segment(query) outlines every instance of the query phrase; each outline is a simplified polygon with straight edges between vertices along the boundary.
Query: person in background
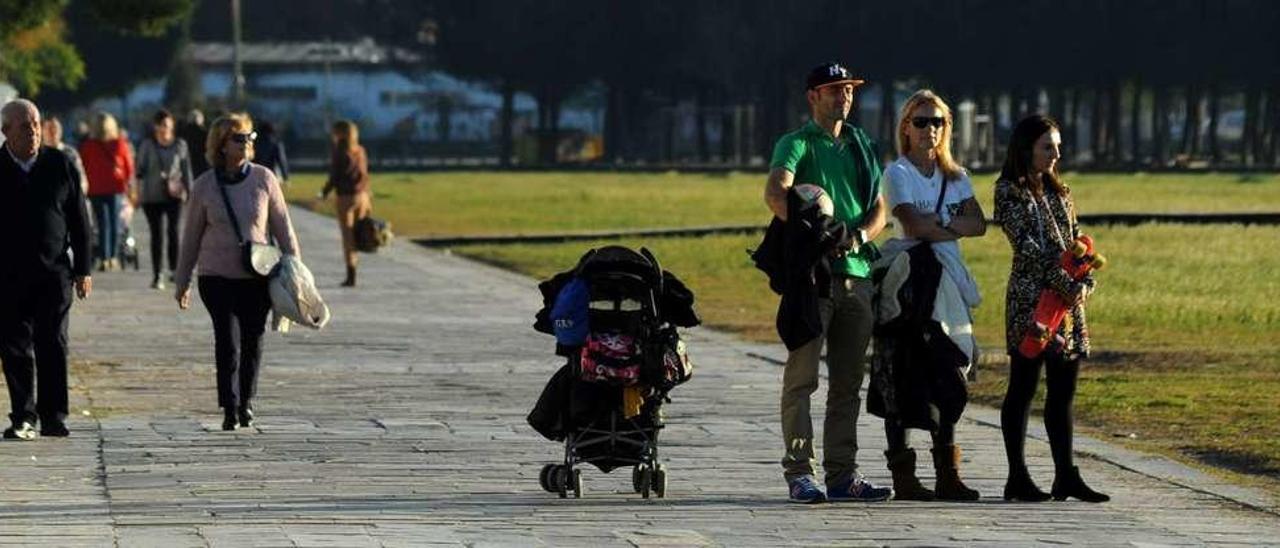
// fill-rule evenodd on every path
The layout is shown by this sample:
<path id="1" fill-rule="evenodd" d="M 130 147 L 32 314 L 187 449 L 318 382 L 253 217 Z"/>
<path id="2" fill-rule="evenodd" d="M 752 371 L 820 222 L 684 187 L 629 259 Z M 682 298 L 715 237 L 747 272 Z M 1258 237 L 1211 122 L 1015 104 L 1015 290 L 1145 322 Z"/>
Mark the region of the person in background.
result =
<path id="1" fill-rule="evenodd" d="M 331 133 L 332 149 L 329 177 L 321 192 L 321 197 L 325 199 L 330 192 L 336 192 L 335 211 L 340 230 L 347 278 L 340 284 L 344 287 L 356 286 L 356 271 L 358 260 L 355 247 L 353 227 L 355 222 L 369 214 L 371 207 L 369 191 L 370 180 L 365 149 L 359 144 L 358 128 L 354 122 L 344 120 L 334 123 Z"/>
<path id="2" fill-rule="evenodd" d="M 77 121 L 73 133 L 73 143 L 77 146 L 88 139 L 90 135 L 90 123 L 86 120 L 82 119 Z"/>
<path id="3" fill-rule="evenodd" d="M 178 267 L 175 273 L 175 298 L 182 311 L 190 307 L 192 275 L 199 266 L 198 290 L 211 319 L 214 331 L 218 402 L 224 412 L 223 431 L 252 426 L 254 418 L 253 404 L 262 357 L 262 341 L 271 304 L 268 292 L 268 279 L 249 271 L 244 262 L 239 234 L 247 241 L 263 244 L 273 240 L 283 253 L 300 256 L 299 245 L 282 192 L 273 172 L 251 162 L 255 137 L 251 118 L 243 114 L 231 114 L 218 119 L 213 123 L 205 148 L 205 155 L 212 168 L 195 179 L 187 204 Z"/>
<path id="4" fill-rule="evenodd" d="M 79 154 L 76 148 L 64 142 L 62 138 L 63 128 L 59 118 L 51 116 L 42 121 L 42 130 L 43 144 L 59 150 L 71 160 L 72 164 L 76 167 L 78 179 L 83 193 L 88 193 L 88 182 L 84 172 L 84 167 Z"/>
<path id="5" fill-rule="evenodd" d="M 129 143 L 122 136 L 115 118 L 109 113 L 99 112 L 94 117 L 89 138 L 78 146 L 88 182 L 88 195 L 93 208 L 97 230 L 97 257 L 99 270 L 116 269 L 119 263 L 117 258 L 118 240 L 121 228 L 120 213 L 124 196 L 134 176 L 134 161 Z"/>
<path id="6" fill-rule="evenodd" d="M 170 282 L 176 267 L 179 243 L 178 234 L 181 208 L 192 182 L 191 158 L 188 145 L 184 140 L 175 136 L 175 119 L 169 111 L 161 109 L 153 115 L 151 133 L 139 146 L 138 163 L 138 197 L 149 225 L 151 260 L 153 275 L 151 287 L 155 289 L 165 289 L 164 280 L 162 276 L 162 251 L 167 249 L 167 262 Z"/>
<path id="7" fill-rule="evenodd" d="M 88 188 L 88 181 L 85 175 L 84 167 L 77 148 L 67 143 L 62 140 L 63 128 L 59 118 L 52 116 L 43 120 L 42 131 L 43 144 L 57 149 L 64 153 L 72 162 L 76 169 L 81 188 L 81 194 L 85 202 L 86 211 L 93 211 L 87 196 Z M 92 213 L 88 217 L 88 227 L 91 235 L 95 229 Z M 81 121 L 78 125 L 83 125 L 87 131 L 87 125 Z"/>
<path id="8" fill-rule="evenodd" d="M 255 162 L 274 172 L 282 185 L 287 186 L 289 178 L 289 169 L 284 144 L 277 134 L 273 125 L 268 122 L 261 122 L 258 126 L 259 137 L 255 145 Z"/>
<path id="9" fill-rule="evenodd" d="M 199 109 L 193 109 L 187 115 L 186 119 L 179 127 L 177 131 L 178 137 L 187 143 L 189 147 L 195 147 L 199 152 L 206 142 L 208 131 L 205 126 L 205 116 Z M 198 177 L 210 168 L 209 164 L 202 153 L 191 154 L 191 169 L 194 177 Z"/>

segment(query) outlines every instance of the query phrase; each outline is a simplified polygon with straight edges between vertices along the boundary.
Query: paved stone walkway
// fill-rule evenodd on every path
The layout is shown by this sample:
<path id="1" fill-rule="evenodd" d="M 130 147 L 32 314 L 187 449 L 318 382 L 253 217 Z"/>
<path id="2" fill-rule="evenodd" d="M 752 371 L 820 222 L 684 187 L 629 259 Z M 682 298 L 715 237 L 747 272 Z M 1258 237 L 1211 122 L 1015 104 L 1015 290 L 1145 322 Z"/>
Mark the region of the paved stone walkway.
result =
<path id="1" fill-rule="evenodd" d="M 1127 452 L 1095 440 L 1081 439 L 1083 475 L 1115 496 L 1110 504 L 1061 503 L 1009 504 L 998 499 L 1005 469 L 995 411 L 972 406 L 957 435 L 967 454 L 963 474 L 985 497 L 974 504 L 900 502 L 809 506 L 787 505 L 778 463 L 781 447 L 777 415 L 780 347 L 745 344 L 707 329 L 690 332 L 690 349 L 698 367 L 694 380 L 673 393 L 663 447 L 670 470 L 669 499 L 644 501 L 632 493 L 627 469 L 607 475 L 588 469 L 586 498 L 562 500 L 540 490 L 536 477 L 542 464 L 560 458 L 562 446 L 542 440 L 523 420 L 556 363 L 551 339 L 529 328 L 539 300 L 532 280 L 404 243 L 364 260 L 358 290 L 340 290 L 337 233 L 329 220 L 294 210 L 305 258 L 316 271 L 336 318 L 327 330 L 268 335 L 256 430 L 225 433 L 218 430 L 209 321 L 200 304 L 181 314 L 167 292 L 149 291 L 145 272 L 98 275 L 94 297 L 75 309 L 71 334 L 76 358 L 70 439 L 0 443 L 0 544 L 63 546 L 549 546 L 1009 545 L 1131 545 L 1280 544 L 1278 506 L 1263 494 L 1228 486 L 1163 459 Z M 865 416 L 861 423 L 863 472 L 886 482 L 880 421 Z M 1028 444 L 1033 474 L 1047 489 L 1052 473 L 1045 443 Z"/>

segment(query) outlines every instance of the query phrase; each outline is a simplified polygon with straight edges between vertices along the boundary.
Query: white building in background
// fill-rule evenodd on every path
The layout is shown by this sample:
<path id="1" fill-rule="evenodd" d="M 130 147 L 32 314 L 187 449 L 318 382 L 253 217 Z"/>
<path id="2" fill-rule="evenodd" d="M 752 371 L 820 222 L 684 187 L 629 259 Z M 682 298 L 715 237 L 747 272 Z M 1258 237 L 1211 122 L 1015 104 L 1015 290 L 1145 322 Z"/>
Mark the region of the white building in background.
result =
<path id="1" fill-rule="evenodd" d="M 416 73 L 407 68 L 422 63 L 413 52 L 380 46 L 369 39 L 355 42 L 243 43 L 241 53 L 249 110 L 257 118 L 273 121 L 289 140 L 300 143 L 325 140 L 331 121 L 350 118 L 360 125 L 362 139 L 442 145 L 446 143 L 473 150 L 487 146 L 496 150 L 502 97 L 488 86 L 462 80 L 440 71 Z M 228 43 L 194 43 L 185 54 L 197 68 L 206 104 L 227 104 L 232 82 L 232 46 Z M 124 118 L 130 128 L 143 128 L 151 112 L 163 103 L 164 79 L 141 84 L 120 98 L 95 101 L 91 108 L 110 111 Z M 594 107 L 563 107 L 560 127 L 592 134 L 603 133 L 604 104 Z M 537 104 L 529 94 L 515 95 L 515 134 L 519 136 L 534 125 Z M 427 149 L 448 150 L 450 146 L 435 146 Z"/>

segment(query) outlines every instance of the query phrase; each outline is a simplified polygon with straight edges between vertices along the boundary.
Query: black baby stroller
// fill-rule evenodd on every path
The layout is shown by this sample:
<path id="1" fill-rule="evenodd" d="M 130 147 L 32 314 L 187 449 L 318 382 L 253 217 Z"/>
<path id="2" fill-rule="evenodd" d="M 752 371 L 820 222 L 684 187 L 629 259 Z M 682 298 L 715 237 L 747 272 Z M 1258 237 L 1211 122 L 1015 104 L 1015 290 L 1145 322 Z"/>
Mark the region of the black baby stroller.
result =
<path id="1" fill-rule="evenodd" d="M 120 237 L 119 238 L 119 248 L 117 255 L 122 269 L 126 268 L 130 266 L 136 271 L 140 269 L 140 252 L 137 244 L 137 240 L 133 234 L 130 222 L 122 220 Z"/>
<path id="2" fill-rule="evenodd" d="M 96 236 L 92 242 L 94 256 L 100 256 L 104 259 L 117 259 L 122 270 L 131 266 L 136 271 L 140 269 L 140 253 L 137 243 L 137 239 L 133 234 L 131 226 L 135 208 L 126 200 L 120 210 L 118 220 L 117 246 L 112 255 L 100 252 Z M 102 228 L 94 226 L 94 231 Z M 94 216 L 90 216 L 91 222 Z"/>
<path id="3" fill-rule="evenodd" d="M 671 389 L 688 379 L 693 370 L 675 328 L 700 324 L 692 308 L 693 295 L 676 277 L 662 270 L 656 258 L 645 248 L 637 252 L 621 246 L 608 246 L 587 252 L 574 270 L 562 273 L 541 284 L 545 307 L 539 312 L 535 330 L 557 335 L 557 353 L 567 357 L 567 362 L 551 379 L 527 421 L 546 438 L 565 443 L 563 463 L 544 465 L 538 478 L 544 490 L 566 496 L 582 497 L 583 485 L 579 464 L 588 463 L 607 473 L 619 467 L 632 466 L 632 488 L 645 498 L 666 496 L 666 466 L 659 461 L 658 435 L 663 426 L 661 407 Z"/>

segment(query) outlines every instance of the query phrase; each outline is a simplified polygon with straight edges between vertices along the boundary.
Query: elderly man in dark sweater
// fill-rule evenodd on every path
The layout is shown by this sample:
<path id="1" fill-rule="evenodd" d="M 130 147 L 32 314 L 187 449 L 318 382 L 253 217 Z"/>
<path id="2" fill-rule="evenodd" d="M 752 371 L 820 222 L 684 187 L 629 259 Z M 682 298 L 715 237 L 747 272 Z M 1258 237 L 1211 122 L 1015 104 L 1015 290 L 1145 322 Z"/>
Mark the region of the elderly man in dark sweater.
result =
<path id="1" fill-rule="evenodd" d="M 81 300 L 91 292 L 88 215 L 76 168 L 68 157 L 58 149 L 41 145 L 40 114 L 35 104 L 21 99 L 6 103 L 0 111 L 5 142 L 0 153 L 0 258 L 0 355 L 11 406 L 11 427 L 3 431 L 3 439 L 33 440 L 38 419 L 42 436 L 64 437 L 69 434 L 65 421 L 68 411 L 67 378 L 67 328 L 73 288 Z"/>

